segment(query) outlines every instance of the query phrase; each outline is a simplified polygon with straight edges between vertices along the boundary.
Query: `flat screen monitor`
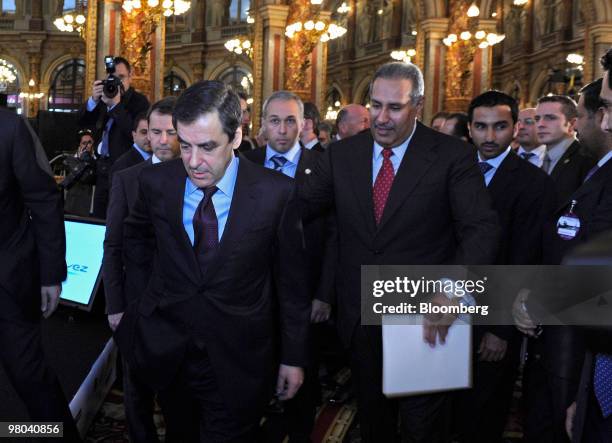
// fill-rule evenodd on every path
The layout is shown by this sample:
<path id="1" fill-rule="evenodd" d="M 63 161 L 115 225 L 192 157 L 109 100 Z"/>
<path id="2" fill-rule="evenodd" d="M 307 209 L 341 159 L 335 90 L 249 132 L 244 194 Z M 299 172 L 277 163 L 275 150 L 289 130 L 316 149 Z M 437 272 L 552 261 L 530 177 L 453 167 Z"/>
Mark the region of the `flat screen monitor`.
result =
<path id="1" fill-rule="evenodd" d="M 68 268 L 67 278 L 63 285 L 60 301 L 64 304 L 73 306 L 90 311 L 101 280 L 101 269 L 103 254 L 103 244 L 106 228 L 102 220 L 66 216 L 65 220 L 66 242 L 66 260 Z"/>

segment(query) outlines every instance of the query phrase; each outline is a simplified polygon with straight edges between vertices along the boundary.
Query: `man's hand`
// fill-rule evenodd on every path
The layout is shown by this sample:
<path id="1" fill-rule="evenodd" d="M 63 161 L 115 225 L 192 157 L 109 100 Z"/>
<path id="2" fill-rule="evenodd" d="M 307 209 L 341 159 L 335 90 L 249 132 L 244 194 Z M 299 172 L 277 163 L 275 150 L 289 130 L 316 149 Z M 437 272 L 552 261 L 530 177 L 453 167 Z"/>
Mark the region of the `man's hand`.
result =
<path id="1" fill-rule="evenodd" d="M 328 320 L 330 316 L 331 310 L 331 305 L 327 303 L 317 299 L 313 299 L 312 303 L 311 318 L 311 323 L 320 323 Z"/>
<path id="2" fill-rule="evenodd" d="M 113 314 L 109 314 L 108 317 L 108 322 L 110 327 L 112 331 L 115 331 L 119 325 L 120 322 L 124 313 L 120 311 L 120 313 Z"/>
<path id="3" fill-rule="evenodd" d="M 513 304 L 513 317 L 516 327 L 523 333 L 531 337 L 537 337 L 535 332 L 537 325 L 532 320 L 527 311 L 526 304 L 530 290 L 523 288 L 519 292 Z"/>
<path id="4" fill-rule="evenodd" d="M 450 327 L 457 317 L 455 314 L 431 314 L 425 316 L 423 320 L 423 335 L 424 341 L 432 347 L 435 347 L 437 341 L 441 344 L 445 344 L 445 340 Z M 444 294 L 435 294 L 429 303 L 445 306 L 456 305 L 459 303 L 455 300 L 449 300 Z"/>
<path id="5" fill-rule="evenodd" d="M 279 399 L 284 401 L 293 398 L 302 384 L 304 377 L 304 373 L 302 368 L 294 366 L 291 366 L 280 364 L 276 392 Z"/>
<path id="6" fill-rule="evenodd" d="M 120 103 L 121 97 L 121 93 L 117 93 L 113 98 L 110 98 L 104 95 L 101 96 L 101 100 L 105 103 L 108 108 L 110 108 Z"/>
<path id="7" fill-rule="evenodd" d="M 491 333 L 486 332 L 481 341 L 478 351 L 480 361 L 494 362 L 501 361 L 505 356 L 507 349 L 507 341 L 502 339 Z"/>
<path id="8" fill-rule="evenodd" d="M 567 434 L 570 440 L 572 440 L 573 429 L 573 425 L 576 413 L 577 403 L 574 401 L 567 409 L 566 413 L 565 428 Z"/>
<path id="9" fill-rule="evenodd" d="M 56 309 L 58 305 L 60 295 L 62 291 L 62 287 L 61 283 L 57 285 L 45 286 L 41 286 L 41 310 L 44 318 L 49 318 Z"/>
<path id="10" fill-rule="evenodd" d="M 95 80 L 93 84 L 92 91 L 92 98 L 97 104 L 103 95 L 103 88 L 102 81 L 100 80 Z"/>

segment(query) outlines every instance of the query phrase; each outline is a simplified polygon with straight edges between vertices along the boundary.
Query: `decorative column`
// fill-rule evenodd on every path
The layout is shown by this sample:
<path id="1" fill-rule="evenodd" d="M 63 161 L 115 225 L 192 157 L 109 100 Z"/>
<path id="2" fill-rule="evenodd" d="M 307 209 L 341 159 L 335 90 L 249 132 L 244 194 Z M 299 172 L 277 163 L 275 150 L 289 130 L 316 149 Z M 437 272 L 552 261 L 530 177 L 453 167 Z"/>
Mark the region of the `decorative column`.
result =
<path id="1" fill-rule="evenodd" d="M 121 55 L 120 37 L 121 33 L 121 10 L 122 0 L 90 0 L 88 3 L 88 10 L 86 40 L 86 94 L 91 94 L 91 88 L 94 80 L 106 78 L 106 74 L 103 60 L 106 55 L 112 55 L 116 56 Z"/>
<path id="2" fill-rule="evenodd" d="M 255 35 L 253 45 L 253 76 L 254 80 L 252 113 L 253 133 L 256 134 L 260 126 L 261 108 L 265 99 L 274 91 L 282 89 L 285 82 L 285 29 L 290 6 L 282 5 L 265 5 L 258 10 L 255 19 Z"/>
<path id="3" fill-rule="evenodd" d="M 446 46 L 442 44 L 442 39 L 446 37 L 448 26 L 448 18 L 433 18 L 422 21 L 419 28 L 419 35 L 417 38 L 417 54 L 415 63 L 421 67 L 423 71 L 425 86 L 425 101 L 423 113 L 423 120 L 428 123 L 432 116 L 443 109 L 444 94 L 445 62 Z"/>
<path id="4" fill-rule="evenodd" d="M 612 45 L 612 24 L 597 23 L 592 25 L 585 30 L 585 40 L 584 58 L 585 62 L 584 69 L 584 82 L 585 84 L 603 76 L 603 69 L 600 63 L 601 58 Z"/>

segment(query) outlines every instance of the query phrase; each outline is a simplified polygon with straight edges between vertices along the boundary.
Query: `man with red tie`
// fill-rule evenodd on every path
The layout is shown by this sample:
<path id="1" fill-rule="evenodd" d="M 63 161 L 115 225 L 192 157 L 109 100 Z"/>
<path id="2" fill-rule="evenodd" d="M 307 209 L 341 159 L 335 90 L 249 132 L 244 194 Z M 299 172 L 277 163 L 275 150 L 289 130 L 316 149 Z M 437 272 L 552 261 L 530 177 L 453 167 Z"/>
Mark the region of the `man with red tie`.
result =
<path id="1" fill-rule="evenodd" d="M 497 218 L 493 210 L 478 167 L 474 148 L 455 138 L 439 133 L 415 121 L 423 105 L 423 74 L 412 64 L 393 62 L 378 68 L 370 87 L 371 131 L 337 142 L 325 152 L 308 182 L 299 190 L 305 218 L 334 206 L 337 219 L 339 248 L 336 280 L 339 332 L 344 344 L 349 348 L 358 401 L 362 442 L 394 441 L 399 406 L 402 437 L 412 442 L 444 442 L 448 428 L 446 418 L 448 399 L 446 394 L 419 395 L 392 401 L 382 395 L 382 347 L 380 327 L 360 325 L 360 265 L 377 265 L 491 264 L 495 257 L 498 237 Z M 443 343 L 448 329 L 427 324 L 424 328 L 424 339 L 432 345 Z"/>

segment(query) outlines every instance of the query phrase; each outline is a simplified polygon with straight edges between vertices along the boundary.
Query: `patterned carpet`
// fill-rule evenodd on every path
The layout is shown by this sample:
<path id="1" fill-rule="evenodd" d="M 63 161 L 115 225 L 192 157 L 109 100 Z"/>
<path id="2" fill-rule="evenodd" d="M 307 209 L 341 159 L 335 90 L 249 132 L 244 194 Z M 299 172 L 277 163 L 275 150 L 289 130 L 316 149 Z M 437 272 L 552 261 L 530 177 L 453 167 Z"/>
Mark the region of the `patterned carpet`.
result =
<path id="1" fill-rule="evenodd" d="M 334 395 L 334 391 L 323 389 L 323 404 L 318 411 L 314 430 L 311 436 L 313 443 L 360 443 L 359 430 L 355 423 L 356 411 L 356 403 L 350 400 L 343 404 L 330 403 L 329 399 Z M 129 442 L 126 431 L 122 391 L 113 388 L 100 411 L 96 417 L 86 437 L 86 442 L 93 443 L 103 442 L 114 443 L 125 443 Z M 504 441 L 510 443 L 520 442 L 522 438 L 522 432 L 520 410 L 520 399 L 521 379 L 516 383 L 512 409 L 508 419 L 504 436 Z M 165 430 L 161 413 L 157 408 L 155 416 L 155 421 L 160 439 L 163 443 Z M 345 386 L 350 378 L 350 371 L 345 369 L 336 374 L 335 381 L 340 386 Z M 266 419 L 262 419 L 263 425 Z M 287 439 L 283 442 L 287 443 Z"/>

